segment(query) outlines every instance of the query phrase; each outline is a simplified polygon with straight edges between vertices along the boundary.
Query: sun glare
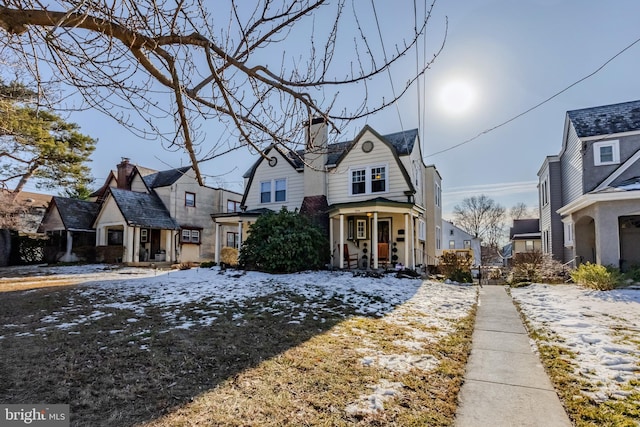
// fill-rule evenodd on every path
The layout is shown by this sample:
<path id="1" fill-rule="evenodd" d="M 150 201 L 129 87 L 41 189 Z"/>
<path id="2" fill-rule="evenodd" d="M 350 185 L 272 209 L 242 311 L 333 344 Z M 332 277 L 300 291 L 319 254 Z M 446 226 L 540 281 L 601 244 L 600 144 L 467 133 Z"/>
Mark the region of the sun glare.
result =
<path id="1" fill-rule="evenodd" d="M 445 111 L 451 114 L 461 114 L 469 110 L 474 105 L 476 98 L 476 91 L 472 85 L 465 81 L 459 80 L 455 80 L 447 83 L 442 86 L 439 92 L 439 103 Z"/>

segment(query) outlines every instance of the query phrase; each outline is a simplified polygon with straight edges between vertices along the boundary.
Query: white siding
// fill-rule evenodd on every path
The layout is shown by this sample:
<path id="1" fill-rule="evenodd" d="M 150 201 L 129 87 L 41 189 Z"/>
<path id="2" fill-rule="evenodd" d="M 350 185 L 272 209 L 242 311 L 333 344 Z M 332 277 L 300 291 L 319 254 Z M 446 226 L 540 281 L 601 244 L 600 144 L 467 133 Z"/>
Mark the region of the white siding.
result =
<path id="1" fill-rule="evenodd" d="M 148 190 L 145 184 L 139 174 L 135 174 L 132 180 L 131 185 L 131 191 L 139 192 L 144 193 L 148 193 Z"/>
<path id="2" fill-rule="evenodd" d="M 408 185 L 393 154 L 391 147 L 377 138 L 370 132 L 365 132 L 342 160 L 339 165 L 328 174 L 328 203 L 330 204 L 364 201 L 377 197 L 381 197 L 400 202 L 407 202 L 407 196 L 403 193 L 409 189 Z M 372 166 L 387 166 L 387 193 L 370 193 L 358 195 L 350 195 L 351 181 L 350 170 L 369 167 Z M 361 148 L 362 143 L 369 140 L 375 144 L 373 150 L 368 153 L 363 152 Z"/>
<path id="3" fill-rule="evenodd" d="M 562 204 L 565 205 L 579 198 L 583 193 L 583 188 L 582 175 L 583 171 L 582 156 L 582 144 L 576 133 L 572 123 L 569 121 L 569 126 L 566 145 L 565 149 L 561 156 L 562 180 L 562 185 L 563 197 Z"/>
<path id="4" fill-rule="evenodd" d="M 304 175 L 298 171 L 275 149 L 269 152 L 268 156 L 277 158 L 277 164 L 273 167 L 269 166 L 268 161 L 262 161 L 255 172 L 247 196 L 245 203 L 248 210 L 263 208 L 267 208 L 278 212 L 285 205 L 288 210 L 292 211 L 301 207 L 304 196 Z M 261 203 L 260 194 L 260 183 L 266 181 L 273 181 L 277 179 L 287 179 L 286 198 L 286 202 L 274 202 L 272 197 L 272 202 L 268 203 Z"/>

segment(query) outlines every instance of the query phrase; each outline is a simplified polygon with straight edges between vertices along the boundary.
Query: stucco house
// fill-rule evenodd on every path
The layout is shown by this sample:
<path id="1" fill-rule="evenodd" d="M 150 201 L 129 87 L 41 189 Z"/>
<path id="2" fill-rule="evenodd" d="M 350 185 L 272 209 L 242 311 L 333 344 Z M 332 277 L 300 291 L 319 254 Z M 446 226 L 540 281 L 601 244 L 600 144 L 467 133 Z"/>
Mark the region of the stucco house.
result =
<path id="1" fill-rule="evenodd" d="M 443 218 L 442 225 L 443 245 L 444 247 L 442 251 L 443 253 L 450 252 L 454 252 L 458 254 L 470 254 L 473 258 L 474 262 L 473 266 L 479 266 L 482 264 L 481 253 L 481 243 L 480 239 L 475 237 L 458 227 L 453 223 Z"/>
<path id="2" fill-rule="evenodd" d="M 543 252 L 549 254 L 561 262 L 577 264 L 587 262 L 617 266 L 624 268 L 640 264 L 640 172 L 640 100 L 570 111 L 566 113 L 561 152 L 545 159 L 538 173 L 539 183 L 540 226 Z"/>
<path id="3" fill-rule="evenodd" d="M 95 234 L 95 243 L 98 261 L 135 263 L 140 262 L 199 262 L 215 259 L 215 234 L 210 214 L 224 211 L 229 202 L 239 203 L 240 194 L 219 188 L 200 186 L 191 167 L 187 167 L 158 171 L 131 164 L 125 157 L 115 171 L 111 171 L 103 186 L 92 194 L 92 203 L 97 207 L 89 227 Z M 41 230 L 51 234 L 62 229 L 72 238 L 68 231 L 75 231 L 66 226 L 70 214 L 61 207 L 72 202 L 65 201 L 64 205 L 60 203 L 54 204 L 43 221 Z M 71 250 L 67 249 L 65 256 L 72 257 Z M 68 248 L 73 248 L 73 243 L 67 243 Z"/>
<path id="4" fill-rule="evenodd" d="M 357 266 L 378 268 L 396 262 L 412 268 L 436 265 L 442 248 L 441 178 L 435 166 L 424 165 L 417 129 L 382 135 L 366 125 L 353 140 L 329 144 L 327 127 L 323 119 L 315 119 L 308 123 L 305 150 L 295 151 L 272 145 L 245 175 L 245 188 L 239 213 L 213 216 L 217 226 L 236 224 L 239 242 L 246 238 L 249 226 L 266 210 L 278 211 L 283 207 L 310 215 L 326 231 L 331 247 L 333 266 L 348 269 L 347 255 L 358 259 Z"/>

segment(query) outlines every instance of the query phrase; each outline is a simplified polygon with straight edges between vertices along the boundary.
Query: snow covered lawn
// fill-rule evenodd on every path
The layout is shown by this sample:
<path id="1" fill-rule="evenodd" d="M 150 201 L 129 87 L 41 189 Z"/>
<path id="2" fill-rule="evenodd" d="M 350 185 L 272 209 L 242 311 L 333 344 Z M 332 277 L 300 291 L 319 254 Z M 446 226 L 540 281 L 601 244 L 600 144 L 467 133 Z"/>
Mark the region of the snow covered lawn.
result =
<path id="1" fill-rule="evenodd" d="M 562 358 L 570 363 L 572 377 L 579 393 L 595 406 L 619 412 L 622 405 L 636 425 L 640 420 L 640 289 L 619 289 L 611 291 L 598 291 L 581 288 L 575 285 L 553 285 L 535 284 L 525 287 L 511 290 L 512 295 L 521 308 L 530 325 L 539 338 L 538 343 L 544 345 L 554 344 L 564 350 Z M 571 402 L 564 401 L 575 418 L 586 417 L 577 409 L 573 410 Z M 579 401 L 581 396 L 571 396 L 570 400 Z"/>
<path id="2" fill-rule="evenodd" d="M 30 402 L 71 403 L 72 424 L 95 425 L 131 425 L 156 418 L 156 425 L 173 425 L 180 418 L 212 425 L 280 425 L 287 422 L 364 423 L 418 416 L 427 417 L 433 425 L 451 422 L 468 348 L 471 326 L 470 318 L 477 294 L 475 287 L 394 278 L 391 274 L 381 279 L 355 277 L 347 272 L 313 272 L 285 275 L 203 269 L 166 272 L 136 268 L 108 269 L 98 266 L 48 268 L 38 271 L 41 281 L 67 280 L 80 285 L 0 293 L 0 401 L 11 403 Z M 0 285 L 10 288 L 12 283 L 30 282 L 23 277 L 28 270 L 0 270 Z M 220 418 L 212 419 L 211 407 Z"/>

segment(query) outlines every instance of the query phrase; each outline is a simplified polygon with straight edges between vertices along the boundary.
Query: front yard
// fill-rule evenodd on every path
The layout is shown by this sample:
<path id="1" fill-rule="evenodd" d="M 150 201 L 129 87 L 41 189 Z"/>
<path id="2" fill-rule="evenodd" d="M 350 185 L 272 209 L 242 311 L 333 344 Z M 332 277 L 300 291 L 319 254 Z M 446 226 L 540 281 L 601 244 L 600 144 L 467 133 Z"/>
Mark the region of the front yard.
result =
<path id="1" fill-rule="evenodd" d="M 469 348 L 477 293 L 474 287 L 392 278 L 356 278 L 348 273 L 319 272 L 277 276 L 258 273 L 220 272 L 216 269 L 195 269 L 165 273 L 133 268 L 102 272 L 98 266 L 84 266 L 87 283 L 64 287 L 11 291 L 12 278 L 1 281 L 0 330 L 0 401 L 7 403 L 70 403 L 73 425 L 136 425 L 144 422 L 154 426 L 193 425 L 452 425 L 457 397 Z M 64 267 L 51 277 L 66 278 Z"/>

